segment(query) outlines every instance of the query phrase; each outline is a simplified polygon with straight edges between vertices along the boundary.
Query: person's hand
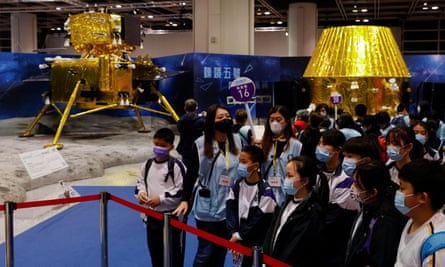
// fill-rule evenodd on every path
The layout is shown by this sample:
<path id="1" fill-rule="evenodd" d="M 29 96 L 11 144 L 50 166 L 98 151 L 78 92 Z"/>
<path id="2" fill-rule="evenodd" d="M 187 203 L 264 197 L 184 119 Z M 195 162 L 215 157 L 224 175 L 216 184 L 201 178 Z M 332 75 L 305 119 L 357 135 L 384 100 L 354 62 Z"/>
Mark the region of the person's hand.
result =
<path id="1" fill-rule="evenodd" d="M 137 197 L 139 204 L 146 204 L 148 201 L 148 197 L 146 192 L 140 192 L 137 196 Z"/>
<path id="2" fill-rule="evenodd" d="M 154 197 L 150 199 L 149 198 L 147 202 L 146 202 L 149 206 L 153 208 L 159 206 L 160 204 L 160 197 L 158 196 L 156 196 Z"/>
<path id="3" fill-rule="evenodd" d="M 178 217 L 182 216 L 180 215 L 185 215 L 187 213 L 188 209 L 188 202 L 186 201 L 181 201 L 177 208 L 174 210 L 172 214 Z"/>
<path id="4" fill-rule="evenodd" d="M 229 241 L 232 242 L 238 242 L 238 240 L 236 236 L 234 234 Z"/>

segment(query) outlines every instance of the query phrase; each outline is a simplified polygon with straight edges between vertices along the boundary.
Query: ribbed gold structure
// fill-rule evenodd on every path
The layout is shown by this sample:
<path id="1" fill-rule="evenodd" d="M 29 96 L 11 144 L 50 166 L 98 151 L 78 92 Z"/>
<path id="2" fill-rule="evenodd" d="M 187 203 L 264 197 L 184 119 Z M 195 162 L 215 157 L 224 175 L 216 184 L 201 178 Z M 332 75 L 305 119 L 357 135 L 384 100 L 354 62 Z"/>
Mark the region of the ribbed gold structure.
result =
<path id="1" fill-rule="evenodd" d="M 308 78 L 311 85 L 312 103 L 329 103 L 329 96 L 333 93 L 340 93 L 344 99 L 341 108 L 351 113 L 356 104 L 362 103 L 367 105 L 372 113 L 382 110 L 393 111 L 395 107 L 400 101 L 402 84 L 411 77 L 398 46 L 389 28 L 380 26 L 344 26 L 328 28 L 323 31 L 312 56 L 303 75 L 304 78 Z"/>

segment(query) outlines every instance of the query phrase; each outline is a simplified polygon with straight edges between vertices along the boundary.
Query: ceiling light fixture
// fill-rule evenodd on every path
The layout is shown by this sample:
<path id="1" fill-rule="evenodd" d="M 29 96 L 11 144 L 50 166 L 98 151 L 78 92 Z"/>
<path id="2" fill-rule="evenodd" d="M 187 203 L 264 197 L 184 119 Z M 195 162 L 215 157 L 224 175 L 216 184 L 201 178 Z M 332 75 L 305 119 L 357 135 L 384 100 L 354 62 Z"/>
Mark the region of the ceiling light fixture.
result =
<path id="1" fill-rule="evenodd" d="M 354 5 L 352 11 L 353 13 L 357 13 L 358 12 L 357 5 Z"/>
<path id="2" fill-rule="evenodd" d="M 270 15 L 272 13 L 270 11 L 266 11 L 265 10 L 264 15 Z"/>

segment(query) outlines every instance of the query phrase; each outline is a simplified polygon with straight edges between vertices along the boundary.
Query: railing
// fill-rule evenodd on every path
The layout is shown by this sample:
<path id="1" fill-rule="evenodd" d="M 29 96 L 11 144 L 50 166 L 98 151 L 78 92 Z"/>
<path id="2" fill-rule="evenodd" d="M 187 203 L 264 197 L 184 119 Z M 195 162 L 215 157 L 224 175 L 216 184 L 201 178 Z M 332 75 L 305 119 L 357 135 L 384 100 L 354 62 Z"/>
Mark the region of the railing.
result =
<path id="1" fill-rule="evenodd" d="M 0 211 L 4 211 L 5 215 L 5 267 L 14 267 L 14 245 L 13 216 L 14 210 L 18 209 L 67 204 L 100 200 L 100 233 L 101 255 L 101 267 L 108 267 L 108 226 L 107 222 L 108 208 L 108 201 L 111 200 L 122 205 L 156 219 L 164 221 L 164 267 L 170 267 L 172 262 L 170 250 L 169 250 L 171 239 L 171 227 L 175 227 L 182 230 L 219 245 L 238 252 L 242 254 L 252 256 L 253 267 L 259 267 L 265 264 L 276 267 L 289 267 L 291 266 L 262 253 L 261 247 L 257 247 L 249 248 L 214 235 L 196 228 L 172 218 L 172 214 L 163 214 L 149 209 L 113 195 L 106 192 L 99 193 L 101 194 L 77 197 L 16 203 L 12 202 L 5 202 L 4 205 L 0 205 Z"/>

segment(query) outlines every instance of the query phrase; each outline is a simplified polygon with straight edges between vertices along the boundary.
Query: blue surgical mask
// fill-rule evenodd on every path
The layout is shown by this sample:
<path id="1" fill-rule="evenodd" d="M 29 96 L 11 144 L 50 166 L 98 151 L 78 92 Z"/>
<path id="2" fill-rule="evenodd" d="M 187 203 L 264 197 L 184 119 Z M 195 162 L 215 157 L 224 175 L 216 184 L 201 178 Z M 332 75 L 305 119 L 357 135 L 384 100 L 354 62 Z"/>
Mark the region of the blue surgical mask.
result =
<path id="1" fill-rule="evenodd" d="M 252 172 L 250 171 L 249 173 L 247 164 L 240 164 L 242 163 L 238 164 L 237 170 L 238 174 L 242 177 L 248 177 L 250 176 Z"/>
<path id="2" fill-rule="evenodd" d="M 413 206 L 415 207 L 410 208 L 406 207 L 405 204 L 405 198 L 408 197 L 415 195 L 413 194 L 406 195 L 400 191 L 396 191 L 394 202 L 394 204 L 397 210 L 399 210 L 402 214 L 406 215 L 408 213 L 412 210 L 418 207 L 420 204 Z"/>
<path id="3" fill-rule="evenodd" d="M 395 161 L 399 161 L 400 160 L 404 157 L 402 156 L 404 155 L 400 154 L 400 148 L 392 145 L 388 145 L 386 151 L 386 152 L 391 160 Z"/>
<path id="4" fill-rule="evenodd" d="M 164 147 L 157 146 L 153 146 L 153 152 L 155 156 L 156 157 L 161 158 L 165 158 L 169 153 L 169 149 Z"/>
<path id="5" fill-rule="evenodd" d="M 318 160 L 324 163 L 330 160 L 331 156 L 330 157 L 330 152 L 326 149 L 319 146 L 316 147 L 315 155 L 317 159 Z"/>
<path id="6" fill-rule="evenodd" d="M 361 204 L 362 204 L 369 198 L 363 199 L 359 196 L 363 193 L 367 192 L 366 190 L 362 191 L 357 191 L 353 189 L 351 189 L 350 194 L 351 198 L 356 201 L 360 203 Z"/>
<path id="7" fill-rule="evenodd" d="M 294 180 L 285 178 L 282 188 L 284 192 L 288 195 L 295 195 L 298 191 L 298 189 L 296 188 L 294 188 Z"/>
<path id="8" fill-rule="evenodd" d="M 423 145 L 426 143 L 426 138 L 425 136 L 420 134 L 416 134 L 415 138 Z"/>
<path id="9" fill-rule="evenodd" d="M 342 164 L 342 168 L 345 173 L 350 177 L 352 177 L 353 174 L 356 167 L 357 161 L 357 160 L 350 158 L 344 158 Z"/>

